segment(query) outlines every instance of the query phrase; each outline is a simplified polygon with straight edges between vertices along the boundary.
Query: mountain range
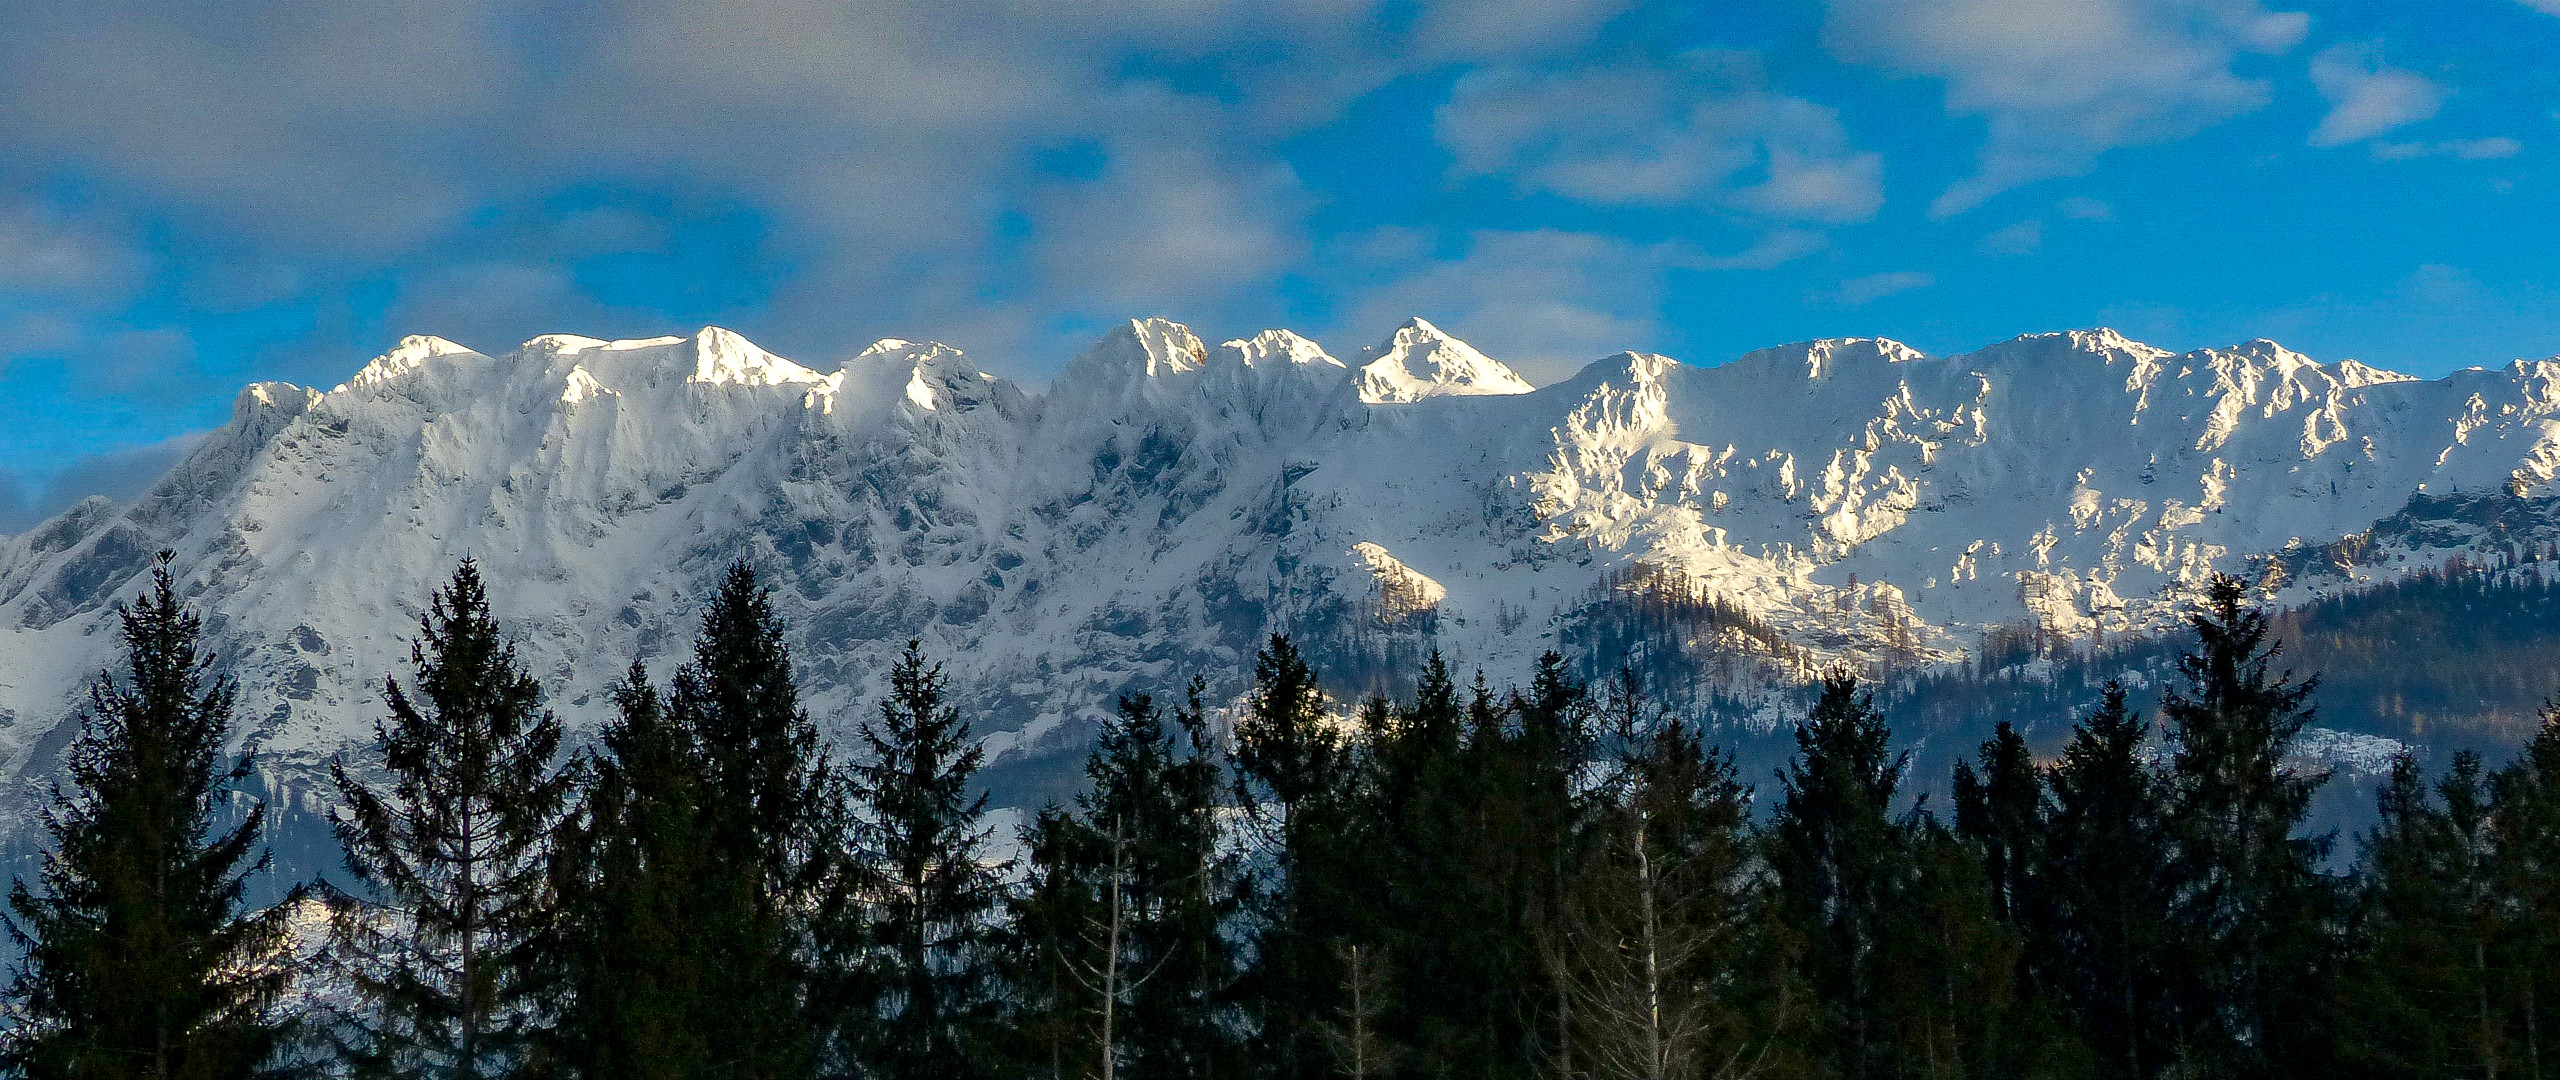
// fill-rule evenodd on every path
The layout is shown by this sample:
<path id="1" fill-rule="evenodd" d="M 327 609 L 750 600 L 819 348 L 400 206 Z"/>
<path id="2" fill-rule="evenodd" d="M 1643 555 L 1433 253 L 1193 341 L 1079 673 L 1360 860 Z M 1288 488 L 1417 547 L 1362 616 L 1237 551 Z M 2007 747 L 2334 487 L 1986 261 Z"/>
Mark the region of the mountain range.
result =
<path id="1" fill-rule="evenodd" d="M 258 750 L 270 791 L 306 803 L 328 757 L 369 738 L 386 676 L 403 674 L 422 605 L 462 557 L 478 560 L 522 654 L 576 730 L 602 719 L 609 685 L 636 659 L 663 675 L 687 653 L 700 602 L 723 567 L 745 559 L 775 588 L 811 713 L 837 731 L 872 706 L 892 653 L 913 638 L 949 665 L 989 750 L 1000 798 L 1020 804 L 1072 783 L 1091 720 L 1125 690 L 1165 692 L 1199 673 L 1231 696 L 1267 634 L 1291 633 L 1350 694 L 1393 688 L 1399 661 L 1437 647 L 1458 667 L 1515 679 L 1544 650 L 1589 651 L 1591 614 L 1639 583 L 1709 599 L 1753 631 L 1703 645 L 1752 656 L 1749 678 L 1783 682 L 1837 663 L 1908 674 L 1979 661 L 1993 640 L 2092 642 L 2171 629 L 2212 572 L 2247 574 L 2279 606 L 2340 594 L 2458 561 L 2530 559 L 2559 537 L 2543 508 L 2560 468 L 2560 357 L 2421 380 L 2345 360 L 2324 364 L 2265 340 L 2179 354 L 2100 330 L 2027 335 L 1958 356 L 1930 356 L 1888 339 L 1825 339 L 1758 351 L 1710 367 L 1624 352 L 1543 388 L 1419 318 L 1345 360 L 1285 329 L 1210 346 L 1183 325 L 1151 318 L 1115 328 L 1036 391 L 987 374 L 952 346 L 886 339 L 824 371 L 774 356 L 726 329 L 638 341 L 542 336 L 500 356 L 413 336 L 329 390 L 262 382 L 240 392 L 231 419 L 136 500 L 93 499 L 0 544 L 0 771 L 30 793 L 54 774 L 83 682 L 114 658 L 113 610 L 165 549 L 241 687 L 244 746 Z M 2507 524 L 2447 510 L 2465 493 L 2520 499 L 2530 520 Z"/>

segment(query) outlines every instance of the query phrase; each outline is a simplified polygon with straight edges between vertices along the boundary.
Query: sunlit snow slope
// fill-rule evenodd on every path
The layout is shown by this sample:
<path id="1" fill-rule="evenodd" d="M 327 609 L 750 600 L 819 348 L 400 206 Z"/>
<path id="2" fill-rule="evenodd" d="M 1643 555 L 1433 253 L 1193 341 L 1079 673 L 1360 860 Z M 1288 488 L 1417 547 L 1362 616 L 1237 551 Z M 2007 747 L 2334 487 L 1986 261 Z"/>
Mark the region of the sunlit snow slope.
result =
<path id="1" fill-rule="evenodd" d="M 2212 569 L 2250 570 L 2286 548 L 2332 543 L 2430 493 L 2508 488 L 2544 495 L 2560 465 L 2560 359 L 2419 381 L 2349 362 L 2322 364 L 2268 342 L 2175 355 L 2102 331 L 2034 335 L 1942 359 L 1884 340 L 1825 340 L 1757 352 L 1709 369 L 1625 353 L 1543 389 L 1418 319 L 1347 364 L 1286 330 L 1209 347 L 1180 325 L 1152 319 L 1111 332 L 1036 395 L 981 373 L 952 347 L 885 340 L 825 374 L 766 353 L 729 331 L 618 343 L 553 335 L 496 358 L 435 338 L 410 338 L 328 392 L 268 382 L 242 392 L 233 419 L 136 503 L 89 502 L 0 546 L 0 767 L 26 783 L 51 774 L 78 684 L 112 657 L 111 609 L 166 547 L 240 676 L 249 737 L 288 782 L 371 730 L 382 678 L 402 668 L 426 593 L 468 554 L 496 581 L 495 602 L 562 714 L 581 726 L 600 719 L 607 686 L 637 657 L 662 673 L 686 651 L 700 599 L 721 567 L 746 558 L 778 588 L 813 714 L 846 725 L 878 690 L 887 655 L 912 637 L 952 664 L 1003 767 L 1030 771 L 1081 742 L 1085 720 L 1125 689 L 1165 689 L 1199 672 L 1230 680 L 1266 633 L 1292 631 L 1340 670 L 1381 652 L 1433 645 L 1502 679 L 1559 642 L 1604 575 L 1667 568 L 1767 621 L 1802 648 L 1798 660 L 1956 661 L 1996 623 L 2077 635 L 2158 627 Z"/>

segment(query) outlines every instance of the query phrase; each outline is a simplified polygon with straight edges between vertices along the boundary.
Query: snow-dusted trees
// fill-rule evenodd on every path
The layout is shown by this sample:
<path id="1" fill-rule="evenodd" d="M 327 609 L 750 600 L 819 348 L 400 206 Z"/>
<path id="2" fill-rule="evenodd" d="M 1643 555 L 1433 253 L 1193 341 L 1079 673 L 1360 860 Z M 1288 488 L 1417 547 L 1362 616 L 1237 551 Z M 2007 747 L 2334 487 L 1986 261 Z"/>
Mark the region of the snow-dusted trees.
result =
<path id="1" fill-rule="evenodd" d="M 333 761 L 333 776 L 344 806 L 337 824 L 351 870 L 369 894 L 343 898 L 335 921 L 335 953 L 360 1003 L 338 1014 L 337 1044 L 361 1073 L 470 1080 L 506 1075 L 519 1064 L 543 1017 L 533 974 L 551 908 L 547 853 L 571 781 L 555 764 L 563 728 L 540 704 L 542 693 L 494 622 L 478 567 L 466 560 L 445 587 L 434 592 L 414 650 L 411 689 L 387 678 L 384 689 L 391 717 L 376 724 L 376 759 L 357 766 Z M 376 769 L 387 782 L 380 788 L 365 782 Z"/>
<path id="2" fill-rule="evenodd" d="M 0 1066 L 31 1078 L 231 1078 L 252 1076 L 266 1063 L 280 1031 L 271 1010 L 289 972 L 274 962 L 282 938 L 281 908 L 253 914 L 240 911 L 245 879 L 265 862 L 252 856 L 264 808 L 224 828 L 227 787 L 244 776 L 247 762 L 225 763 L 235 690 L 200 648 L 201 619 L 180 602 L 165 556 L 153 566 L 149 591 L 119 613 L 126 660 L 121 679 L 100 674 L 67 757 L 71 791 L 58 791 L 43 824 L 52 844 L 36 888 L 21 880 L 10 895 L 9 931 L 23 953 L 10 992 L 10 1029 L 0 1047 Z"/>

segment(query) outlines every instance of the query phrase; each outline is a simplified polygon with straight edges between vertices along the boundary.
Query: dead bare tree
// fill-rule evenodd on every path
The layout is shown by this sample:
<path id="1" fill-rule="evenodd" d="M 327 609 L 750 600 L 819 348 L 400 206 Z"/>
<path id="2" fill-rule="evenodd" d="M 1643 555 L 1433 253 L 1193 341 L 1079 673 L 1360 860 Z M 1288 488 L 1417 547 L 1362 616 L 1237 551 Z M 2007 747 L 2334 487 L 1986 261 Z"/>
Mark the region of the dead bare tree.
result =
<path id="1" fill-rule="evenodd" d="M 1738 1080 L 1766 1074 L 1776 1065 L 1777 1034 L 1793 1023 L 1798 1006 L 1788 983 L 1775 969 L 1751 962 L 1747 945 L 1741 826 L 1744 798 L 1721 758 L 1700 751 L 1694 732 L 1674 721 L 1633 743 L 1608 796 L 1611 804 L 1602 817 L 1603 847 L 1541 951 L 1562 988 L 1574 1032 L 1575 1061 L 1558 1064 L 1574 1080 Z"/>
<path id="2" fill-rule="evenodd" d="M 1377 1034 L 1376 1022 L 1388 1005 L 1387 984 L 1388 954 L 1378 947 L 1338 942 L 1334 951 L 1344 968 L 1344 1006 L 1318 1029 L 1344 1067 L 1348 1080 L 1363 1080 L 1383 1074 L 1394 1058 L 1394 1048 Z"/>
<path id="3" fill-rule="evenodd" d="M 1096 1042 L 1099 1080 L 1116 1080 L 1118 1049 L 1116 1026 L 1118 1010 L 1123 1000 L 1161 971 L 1168 957 L 1161 958 L 1146 972 L 1132 976 L 1125 968 L 1124 932 L 1128 919 L 1124 892 L 1129 873 L 1129 838 L 1120 818 L 1115 817 L 1106 838 L 1111 854 L 1108 879 L 1104 882 L 1102 910 L 1096 918 L 1100 926 L 1089 928 L 1082 938 L 1095 957 L 1087 961 L 1060 955 L 1061 964 L 1079 985 L 1098 998 Z"/>

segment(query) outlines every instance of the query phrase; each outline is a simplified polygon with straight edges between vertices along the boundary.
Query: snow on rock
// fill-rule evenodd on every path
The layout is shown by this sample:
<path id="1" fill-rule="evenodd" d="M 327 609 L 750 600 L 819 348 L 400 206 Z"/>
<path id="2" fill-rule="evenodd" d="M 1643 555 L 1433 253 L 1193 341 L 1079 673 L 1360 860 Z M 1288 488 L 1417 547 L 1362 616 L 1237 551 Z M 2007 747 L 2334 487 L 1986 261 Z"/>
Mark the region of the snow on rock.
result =
<path id="1" fill-rule="evenodd" d="M 2550 495 L 2560 468 L 2560 358 L 2423 382 L 2351 362 L 2322 363 L 2267 342 L 2173 354 L 2104 330 L 2032 335 L 1941 358 L 1883 339 L 1831 339 L 1762 350 L 1710 368 L 1622 353 L 1542 390 L 1418 319 L 1350 365 L 1284 329 L 1209 347 L 1183 325 L 1154 318 L 1118 326 L 1034 394 L 985 373 L 950 345 L 885 339 L 822 375 L 724 331 L 625 341 L 553 336 L 492 357 L 437 338 L 410 337 L 328 392 L 265 382 L 242 392 L 231 420 L 131 504 L 90 501 L 0 544 L 0 770 L 29 783 L 52 775 L 81 680 L 110 660 L 112 609 L 166 548 L 241 686 L 244 733 L 288 786 L 369 735 L 384 675 L 401 673 L 426 595 L 467 555 L 494 581 L 493 601 L 561 715 L 585 729 L 604 718 L 608 687 L 635 659 L 663 676 L 687 653 L 702 599 L 724 566 L 744 558 L 774 584 L 813 716 L 846 725 L 870 706 L 893 654 L 911 637 L 947 661 L 1002 771 L 1057 769 L 1121 691 L 1174 689 L 1194 673 L 1232 679 L 1270 632 L 1291 632 L 1330 670 L 1356 670 L 1389 637 L 1503 677 L 1567 642 L 1578 605 L 1617 573 L 1670 570 L 1783 634 L 1802 661 L 1960 661 L 2000 626 L 2082 637 L 2171 626 L 2210 573 L 2297 565 L 2286 596 L 2302 597 L 2489 545 L 2494 530 L 2436 524 L 2454 494 Z M 2380 528 L 2391 562 L 2345 541 Z"/>
<path id="2" fill-rule="evenodd" d="M 1364 349 L 1357 385 L 1360 400 L 1373 404 L 1409 402 L 1440 395 L 1510 395 L 1530 392 L 1535 387 L 1505 366 L 1417 317 L 1400 327 L 1386 342 Z"/>
<path id="3" fill-rule="evenodd" d="M 1364 541 L 1352 545 L 1352 551 L 1375 577 L 1381 615 L 1390 621 L 1403 619 L 1434 610 L 1447 596 L 1447 589 L 1439 583 L 1413 570 L 1395 558 L 1382 546 L 1372 542 Z"/>

